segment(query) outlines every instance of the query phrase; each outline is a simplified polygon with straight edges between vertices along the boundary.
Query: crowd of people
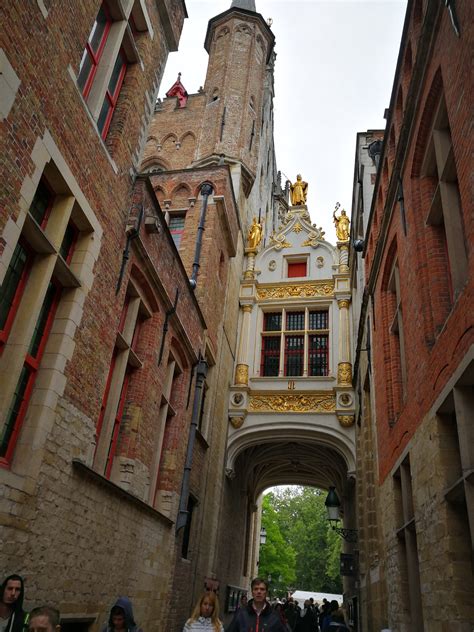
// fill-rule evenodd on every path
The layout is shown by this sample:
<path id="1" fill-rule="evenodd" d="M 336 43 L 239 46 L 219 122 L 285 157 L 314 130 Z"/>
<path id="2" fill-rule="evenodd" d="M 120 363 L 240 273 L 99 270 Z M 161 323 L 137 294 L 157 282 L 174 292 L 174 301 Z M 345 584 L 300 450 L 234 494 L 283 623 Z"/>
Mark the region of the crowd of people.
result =
<path id="1" fill-rule="evenodd" d="M 312 599 L 306 600 L 302 608 L 291 596 L 288 600 L 270 602 L 268 598 L 268 582 L 261 578 L 255 578 L 251 584 L 252 599 L 248 600 L 244 594 L 237 609 L 225 632 L 351 632 L 345 621 L 345 613 L 336 600 L 328 602 L 325 598 L 320 606 Z M 33 609 L 29 614 L 23 610 L 24 584 L 22 577 L 18 575 L 9 575 L 0 586 L 0 632 L 60 632 L 60 613 L 56 608 L 46 605 Z M 185 623 L 183 632 L 224 632 L 224 626 L 220 618 L 218 596 L 213 592 L 206 592 L 199 599 L 189 619 Z M 111 608 L 108 619 L 100 632 L 142 632 L 141 628 L 135 623 L 131 601 L 126 597 L 119 597 Z"/>

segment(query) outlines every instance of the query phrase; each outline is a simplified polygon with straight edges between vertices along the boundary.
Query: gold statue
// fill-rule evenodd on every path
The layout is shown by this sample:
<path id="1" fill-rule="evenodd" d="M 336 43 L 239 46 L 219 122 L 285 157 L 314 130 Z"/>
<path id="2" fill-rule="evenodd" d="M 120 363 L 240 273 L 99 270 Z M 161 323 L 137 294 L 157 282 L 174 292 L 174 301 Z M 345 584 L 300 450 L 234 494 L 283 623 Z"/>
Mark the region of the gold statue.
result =
<path id="1" fill-rule="evenodd" d="M 296 182 L 290 186 L 291 194 L 291 202 L 293 206 L 300 206 L 306 204 L 308 185 L 306 182 L 302 181 L 302 176 L 298 173 Z"/>
<path id="2" fill-rule="evenodd" d="M 337 203 L 335 209 L 333 213 L 333 218 L 336 229 L 336 234 L 338 241 L 349 241 L 349 227 L 350 221 L 346 214 L 346 212 L 343 208 L 339 217 L 336 216 L 336 212 L 339 208 L 341 204 Z"/>
<path id="3" fill-rule="evenodd" d="M 254 217 L 248 233 L 248 247 L 252 249 L 256 249 L 260 243 L 262 238 L 262 224 L 258 222 L 256 217 Z"/>

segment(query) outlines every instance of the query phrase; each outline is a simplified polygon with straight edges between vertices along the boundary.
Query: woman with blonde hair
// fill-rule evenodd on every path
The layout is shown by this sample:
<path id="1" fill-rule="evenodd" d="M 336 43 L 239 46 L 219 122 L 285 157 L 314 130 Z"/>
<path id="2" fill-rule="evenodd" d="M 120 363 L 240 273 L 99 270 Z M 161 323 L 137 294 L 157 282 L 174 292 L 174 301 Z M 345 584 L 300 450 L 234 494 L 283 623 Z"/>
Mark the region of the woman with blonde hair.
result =
<path id="1" fill-rule="evenodd" d="M 187 621 L 182 632 L 224 632 L 223 624 L 219 618 L 219 604 L 217 596 L 214 592 L 205 592 L 198 601 L 193 611 L 191 616 Z"/>

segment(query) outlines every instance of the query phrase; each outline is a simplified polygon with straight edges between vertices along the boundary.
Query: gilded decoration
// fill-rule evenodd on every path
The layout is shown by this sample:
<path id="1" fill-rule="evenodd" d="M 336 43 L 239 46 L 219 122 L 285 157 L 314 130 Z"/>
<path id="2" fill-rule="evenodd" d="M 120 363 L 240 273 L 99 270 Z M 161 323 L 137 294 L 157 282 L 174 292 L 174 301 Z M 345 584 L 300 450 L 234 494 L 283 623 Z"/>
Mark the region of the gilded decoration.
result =
<path id="1" fill-rule="evenodd" d="M 282 221 L 284 225 L 287 225 L 294 217 L 298 217 L 308 222 L 312 221 L 309 213 L 305 205 L 301 207 L 292 209 L 287 212 Z M 280 225 L 279 229 L 280 231 L 282 227 Z"/>
<path id="2" fill-rule="evenodd" d="M 343 299 L 338 301 L 338 307 L 341 309 L 346 308 L 344 309 L 348 309 L 350 304 L 350 300 L 348 299 Z"/>
<path id="3" fill-rule="evenodd" d="M 307 284 L 278 285 L 262 287 L 262 286 L 257 287 L 257 298 L 261 300 L 268 299 L 306 298 L 319 297 L 328 297 L 333 295 L 334 289 L 334 283 L 330 281 L 321 281 Z"/>
<path id="4" fill-rule="evenodd" d="M 302 246 L 310 246 L 316 248 L 319 244 L 319 242 L 323 240 L 325 233 L 321 228 L 317 228 L 316 225 L 313 225 L 313 229 L 308 234 L 308 239 L 302 243 Z"/>
<path id="5" fill-rule="evenodd" d="M 251 225 L 248 231 L 247 240 L 248 238 L 248 247 L 253 250 L 257 249 L 261 241 L 262 237 L 262 225 L 259 220 L 258 222 L 256 217 L 254 217 Z"/>
<path id="6" fill-rule="evenodd" d="M 294 206 L 298 206 L 305 205 L 307 200 L 308 183 L 302 180 L 302 176 L 298 173 L 297 178 L 295 183 L 290 184 L 291 200 L 291 204 Z"/>
<path id="7" fill-rule="evenodd" d="M 250 304 L 245 304 L 241 306 L 242 311 L 245 313 L 251 313 L 253 308 L 254 307 Z"/>
<path id="8" fill-rule="evenodd" d="M 286 240 L 285 236 L 283 234 L 279 234 L 275 235 L 274 234 L 270 236 L 270 245 L 274 246 L 276 250 L 280 250 L 284 248 L 291 248 L 292 244 Z"/>
<path id="9" fill-rule="evenodd" d="M 248 385 L 248 379 L 249 369 L 248 365 L 244 364 L 237 364 L 235 372 L 235 384 L 240 385 Z"/>
<path id="10" fill-rule="evenodd" d="M 296 222 L 292 229 L 293 231 L 294 232 L 298 234 L 303 230 L 303 228 L 300 222 Z"/>
<path id="11" fill-rule="evenodd" d="M 336 229 L 336 236 L 339 242 L 345 242 L 349 241 L 349 229 L 350 221 L 344 209 L 341 210 L 341 214 L 337 217 L 336 214 L 340 207 L 338 202 L 333 213 L 333 219 Z"/>
<path id="12" fill-rule="evenodd" d="M 352 367 L 351 363 L 346 362 L 342 362 L 338 364 L 337 381 L 339 385 L 352 385 Z"/>
<path id="13" fill-rule="evenodd" d="M 288 393 L 283 395 L 270 394 L 266 395 L 253 395 L 250 397 L 249 410 L 255 412 L 310 413 L 330 413 L 335 411 L 336 403 L 334 394 L 323 393 L 301 394 Z"/>
<path id="14" fill-rule="evenodd" d="M 252 270 L 248 270 L 244 272 L 244 280 L 254 280 L 255 278 L 255 272 Z"/>
<path id="15" fill-rule="evenodd" d="M 354 415 L 339 415 L 338 418 L 339 422 L 342 427 L 351 427 L 354 423 L 355 419 Z"/>

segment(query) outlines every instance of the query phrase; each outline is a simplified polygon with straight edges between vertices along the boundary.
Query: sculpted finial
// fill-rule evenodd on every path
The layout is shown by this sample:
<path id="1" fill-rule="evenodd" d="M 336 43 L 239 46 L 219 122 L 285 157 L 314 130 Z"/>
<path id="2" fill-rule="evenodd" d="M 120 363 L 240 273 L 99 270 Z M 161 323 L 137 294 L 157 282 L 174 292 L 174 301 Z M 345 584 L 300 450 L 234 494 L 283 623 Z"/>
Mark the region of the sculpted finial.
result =
<path id="1" fill-rule="evenodd" d="M 290 186 L 291 194 L 291 202 L 293 206 L 300 206 L 306 204 L 307 193 L 308 187 L 308 183 L 302 180 L 302 177 L 299 173 L 297 176 L 297 181 Z"/>

